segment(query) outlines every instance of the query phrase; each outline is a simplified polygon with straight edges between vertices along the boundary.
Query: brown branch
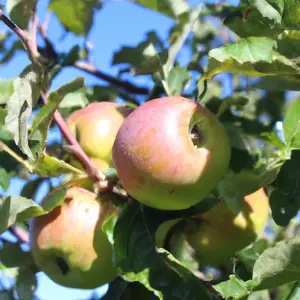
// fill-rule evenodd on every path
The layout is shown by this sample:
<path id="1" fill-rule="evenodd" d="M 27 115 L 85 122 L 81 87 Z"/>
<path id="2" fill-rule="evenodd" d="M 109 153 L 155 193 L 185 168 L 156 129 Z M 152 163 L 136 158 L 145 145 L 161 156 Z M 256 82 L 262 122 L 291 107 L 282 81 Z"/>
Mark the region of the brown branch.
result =
<path id="1" fill-rule="evenodd" d="M 150 93 L 149 92 L 148 88 L 142 87 L 138 87 L 132 84 L 131 82 L 125 81 L 120 80 L 110 75 L 104 73 L 98 70 L 97 69 L 96 67 L 91 64 L 87 62 L 79 61 L 78 61 L 74 63 L 74 66 L 79 69 L 95 76 L 119 88 L 121 88 L 125 90 L 130 93 L 143 95 L 147 95 Z"/>
<path id="2" fill-rule="evenodd" d="M 58 110 L 56 110 L 54 114 L 54 119 L 59 128 L 63 135 L 70 144 L 71 144 L 73 153 L 83 164 L 90 178 L 96 181 L 104 181 L 106 177 L 94 164 L 83 150 L 78 142 L 72 134 L 65 121 Z M 41 96 L 44 104 L 48 103 L 47 102 L 47 96 L 44 92 Z"/>
<path id="3" fill-rule="evenodd" d="M 9 228 L 8 231 L 17 238 L 19 242 L 24 243 L 29 243 L 29 233 L 25 230 L 20 227 L 13 226 Z"/>
<path id="4" fill-rule="evenodd" d="M 26 33 L 15 24 L 8 18 L 4 15 L 3 11 L 0 8 L 0 20 L 8 27 L 17 34 L 17 35 L 20 39 L 25 49 L 28 54 L 30 60 L 35 64 L 40 67 L 42 67 L 42 66 L 37 58 L 36 54 L 35 47 L 33 47 L 31 42 Z"/>

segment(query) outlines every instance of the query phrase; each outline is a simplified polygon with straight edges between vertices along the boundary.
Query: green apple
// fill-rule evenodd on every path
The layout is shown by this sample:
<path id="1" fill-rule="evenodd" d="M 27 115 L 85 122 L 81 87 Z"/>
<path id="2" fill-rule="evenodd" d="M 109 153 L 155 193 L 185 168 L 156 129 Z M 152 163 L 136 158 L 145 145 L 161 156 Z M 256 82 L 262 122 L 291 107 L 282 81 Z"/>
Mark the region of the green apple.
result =
<path id="1" fill-rule="evenodd" d="M 137 200 L 151 207 L 166 210 L 179 210 L 188 208 L 200 201 L 216 186 L 228 167 L 230 158 L 230 147 L 228 137 L 225 129 L 215 116 L 209 110 L 192 100 L 181 97 L 166 97 L 149 101 L 135 109 L 122 124 L 119 130 L 113 146 L 113 162 L 120 178 L 121 183 L 126 191 Z"/>
<path id="2" fill-rule="evenodd" d="M 57 207 L 48 214 L 33 219 L 30 225 L 30 244 L 33 257 L 38 267 L 55 282 L 61 285 L 68 287 L 84 289 L 92 289 L 113 281 L 117 276 L 117 272 L 112 261 L 112 247 L 106 236 L 102 231 L 101 225 L 109 215 L 113 213 L 114 209 L 110 202 L 101 202 L 96 199 L 96 195 L 84 189 L 76 187 L 72 187 L 68 191 L 64 201 L 62 205 Z M 48 201 L 46 197 L 43 201 Z"/>
<path id="3" fill-rule="evenodd" d="M 83 149 L 86 153 L 96 165 L 100 169 L 103 171 L 113 167 L 112 158 L 112 147 L 119 128 L 127 116 L 131 113 L 133 109 L 122 104 L 111 102 L 96 102 L 90 104 L 86 107 L 75 112 L 68 118 L 66 122 L 69 127 Z"/>
<path id="4" fill-rule="evenodd" d="M 242 249 L 256 240 L 258 236 L 263 230 L 267 222 L 269 211 L 269 200 L 262 187 L 261 189 L 245 197 L 243 207 L 240 213 L 236 215 L 223 203 L 218 204 L 208 211 L 200 215 L 194 217 L 186 221 L 184 226 L 181 225 L 181 229 L 173 235 L 169 244 L 170 250 L 180 261 L 179 252 L 184 253 L 181 246 L 183 242 L 182 236 L 184 236 L 185 247 L 200 264 L 215 267 L 219 267 L 224 264 L 230 263 L 230 259 L 234 257 L 235 253 Z"/>

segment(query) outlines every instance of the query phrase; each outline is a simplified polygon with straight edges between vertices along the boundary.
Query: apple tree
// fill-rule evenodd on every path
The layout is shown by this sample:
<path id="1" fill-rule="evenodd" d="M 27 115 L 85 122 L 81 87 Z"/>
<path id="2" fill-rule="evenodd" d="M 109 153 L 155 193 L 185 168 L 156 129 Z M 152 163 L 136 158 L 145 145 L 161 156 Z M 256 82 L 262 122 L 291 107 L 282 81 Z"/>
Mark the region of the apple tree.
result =
<path id="1" fill-rule="evenodd" d="M 64 28 L 64 40 L 70 35 L 82 37 L 84 42 L 62 52 L 49 37 L 49 14 L 40 19 L 38 0 L 6 0 L 0 11 L 0 41 L 1 65 L 5 66 L 21 53 L 27 55 L 29 60 L 18 77 L 0 79 L 0 299 L 36 299 L 37 273 L 42 272 L 59 285 L 73 288 L 93 289 L 109 283 L 108 291 L 101 299 L 107 300 L 128 299 L 202 300 L 225 299 L 284 299 L 300 299 L 300 245 L 298 212 L 300 204 L 300 102 L 298 98 L 300 87 L 300 1 L 291 0 L 192 1 L 182 0 L 123 0 L 132 6 L 139 6 L 150 14 L 161 14 L 173 21 L 167 39 L 162 39 L 156 31 L 150 31 L 132 47 L 124 46 L 112 53 L 112 65 L 118 68 L 117 77 L 103 72 L 93 64 L 88 38 L 95 16 L 109 3 L 99 0 L 69 1 L 50 0 L 47 10 Z M 68 67 L 81 72 L 81 76 L 55 89 L 52 83 Z M 25 182 L 19 194 L 9 194 L 18 178 Z M 87 73 L 99 80 L 99 84 L 86 84 L 84 78 Z M 46 195 L 42 201 L 37 201 L 37 194 L 46 190 Z M 13 282 L 8 289 L 2 282 L 8 278 Z M 50 135 L 60 137 L 53 141 Z"/>

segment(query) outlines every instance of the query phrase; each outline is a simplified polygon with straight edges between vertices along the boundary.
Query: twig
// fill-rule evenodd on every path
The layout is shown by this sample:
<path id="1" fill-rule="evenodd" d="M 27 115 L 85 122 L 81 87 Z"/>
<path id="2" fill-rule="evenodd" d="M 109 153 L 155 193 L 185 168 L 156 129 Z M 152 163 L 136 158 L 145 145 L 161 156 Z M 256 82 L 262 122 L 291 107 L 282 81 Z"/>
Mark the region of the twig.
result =
<path id="1" fill-rule="evenodd" d="M 7 146 L 7 145 L 0 141 L 0 151 L 5 151 L 7 153 L 17 161 L 25 166 L 28 170 L 32 171 L 32 166 L 30 164 Z"/>
<path id="2" fill-rule="evenodd" d="M 24 243 L 29 243 L 29 236 L 28 232 L 23 229 L 19 227 L 18 227 L 13 226 L 9 228 L 8 231 L 17 238 L 19 242 Z"/>
<path id="3" fill-rule="evenodd" d="M 37 47 L 36 36 L 37 38 L 37 31 L 38 19 L 36 11 L 36 4 L 35 4 L 33 12 L 32 21 L 30 32 L 30 42 L 32 50 L 36 53 L 38 52 Z"/>
<path id="4" fill-rule="evenodd" d="M 36 47 L 32 47 L 32 45 L 26 33 L 15 24 L 8 18 L 4 15 L 3 11 L 0 8 L 0 20 L 13 31 L 17 34 L 21 41 L 24 47 L 28 54 L 30 60 L 35 64 L 40 67 L 42 67 L 42 66 L 37 58 L 35 49 L 34 48 Z"/>
<path id="5" fill-rule="evenodd" d="M 143 95 L 147 95 L 150 93 L 149 92 L 148 88 L 142 87 L 138 87 L 127 81 L 123 81 L 116 78 L 110 75 L 104 73 L 98 70 L 97 69 L 96 67 L 91 64 L 87 62 L 79 61 L 78 61 L 74 63 L 75 67 L 108 82 L 113 85 L 119 88 L 122 88 L 128 92 L 131 93 Z"/>
<path id="6" fill-rule="evenodd" d="M 106 177 L 94 164 L 83 150 L 78 142 L 72 134 L 70 130 L 66 124 L 65 121 L 58 110 L 56 110 L 54 114 L 54 119 L 59 128 L 63 135 L 71 145 L 73 154 L 83 163 L 90 178 L 95 180 L 96 181 L 101 180 L 99 181 L 103 181 L 107 178 Z M 47 104 L 47 94 L 43 93 L 42 93 L 41 97 L 43 101 L 44 104 Z"/>

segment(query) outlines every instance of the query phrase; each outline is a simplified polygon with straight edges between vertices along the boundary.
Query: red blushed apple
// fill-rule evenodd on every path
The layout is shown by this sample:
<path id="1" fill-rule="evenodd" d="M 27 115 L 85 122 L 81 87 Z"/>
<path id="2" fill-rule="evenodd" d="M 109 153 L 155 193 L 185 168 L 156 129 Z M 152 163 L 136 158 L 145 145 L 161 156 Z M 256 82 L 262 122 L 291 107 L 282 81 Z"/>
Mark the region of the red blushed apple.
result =
<path id="1" fill-rule="evenodd" d="M 95 164 L 102 170 L 113 167 L 112 160 L 112 147 L 118 131 L 125 118 L 130 114 L 133 109 L 122 104 L 111 102 L 96 102 L 90 104 L 86 107 L 75 112 L 67 119 L 67 124 L 83 149 Z"/>
<path id="2" fill-rule="evenodd" d="M 102 203 L 96 199 L 96 195 L 82 188 L 73 187 L 68 192 L 62 205 L 57 207 L 48 214 L 33 219 L 30 225 L 30 243 L 33 257 L 38 267 L 55 282 L 61 285 L 74 288 L 89 289 L 95 288 L 112 281 L 117 277 L 117 272 L 112 260 L 112 247 L 107 237 L 102 231 L 102 224 L 107 217 L 115 210 L 110 202 Z M 48 201 L 46 197 L 43 201 Z"/>
<path id="3" fill-rule="evenodd" d="M 200 201 L 216 186 L 228 167 L 230 156 L 230 146 L 226 131 L 216 117 L 207 109 L 192 100 L 181 97 L 166 97 L 149 101 L 139 107 L 127 117 L 120 128 L 113 146 L 112 152 L 114 165 L 118 173 L 121 182 L 126 191 L 137 200 L 151 207 L 166 210 L 176 210 L 185 209 Z"/>

